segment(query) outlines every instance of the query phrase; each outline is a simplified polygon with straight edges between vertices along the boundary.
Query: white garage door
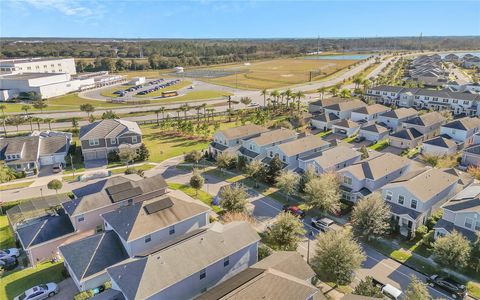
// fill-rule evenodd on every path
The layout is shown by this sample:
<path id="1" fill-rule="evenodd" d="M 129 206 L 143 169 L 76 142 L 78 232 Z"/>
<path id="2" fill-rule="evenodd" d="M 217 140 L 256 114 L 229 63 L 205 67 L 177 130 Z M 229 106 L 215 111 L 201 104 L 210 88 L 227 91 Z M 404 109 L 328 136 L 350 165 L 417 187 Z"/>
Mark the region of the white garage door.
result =
<path id="1" fill-rule="evenodd" d="M 54 157 L 52 156 L 45 156 L 40 158 L 40 165 L 43 166 L 48 165 L 52 165 L 54 162 Z"/>
<path id="2" fill-rule="evenodd" d="M 93 152 L 88 152 L 84 153 L 84 160 L 89 160 L 102 159 L 106 158 L 106 152 L 104 151 L 91 151 Z"/>

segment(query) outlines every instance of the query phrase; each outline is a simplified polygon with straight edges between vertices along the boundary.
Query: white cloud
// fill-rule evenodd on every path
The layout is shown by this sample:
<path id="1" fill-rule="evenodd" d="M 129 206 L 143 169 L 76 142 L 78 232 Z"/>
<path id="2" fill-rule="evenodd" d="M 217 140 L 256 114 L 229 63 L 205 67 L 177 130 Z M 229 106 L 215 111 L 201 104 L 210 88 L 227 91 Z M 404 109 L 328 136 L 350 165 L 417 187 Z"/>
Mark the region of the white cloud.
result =
<path id="1" fill-rule="evenodd" d="M 103 9 L 95 2 L 89 1 L 67 0 L 24 0 L 25 2 L 38 9 L 43 9 L 56 10 L 63 14 L 67 16 L 76 16 L 80 17 L 91 18 L 100 17 L 103 13 Z"/>

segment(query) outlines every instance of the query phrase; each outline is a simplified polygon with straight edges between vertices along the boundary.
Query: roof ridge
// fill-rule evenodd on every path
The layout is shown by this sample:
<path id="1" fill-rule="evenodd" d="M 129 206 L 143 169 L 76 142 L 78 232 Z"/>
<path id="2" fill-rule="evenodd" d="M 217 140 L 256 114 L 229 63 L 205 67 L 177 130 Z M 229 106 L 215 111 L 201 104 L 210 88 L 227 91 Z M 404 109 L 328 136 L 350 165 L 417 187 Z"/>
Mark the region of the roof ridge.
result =
<path id="1" fill-rule="evenodd" d="M 89 262 L 86 267 L 82 274 L 81 278 L 84 278 L 84 276 L 89 268 L 90 264 L 91 264 L 96 253 L 105 236 L 105 232 L 103 232 L 101 237 L 100 240 L 95 248 L 93 255 L 91 255 Z M 93 235 L 92 237 L 94 237 Z"/>
<path id="2" fill-rule="evenodd" d="M 33 242 L 36 238 L 40 232 L 42 228 L 46 225 L 47 221 L 47 219 L 46 219 L 42 221 L 43 224 L 41 225 L 34 236 L 30 241 L 28 245 L 29 248 Z"/>

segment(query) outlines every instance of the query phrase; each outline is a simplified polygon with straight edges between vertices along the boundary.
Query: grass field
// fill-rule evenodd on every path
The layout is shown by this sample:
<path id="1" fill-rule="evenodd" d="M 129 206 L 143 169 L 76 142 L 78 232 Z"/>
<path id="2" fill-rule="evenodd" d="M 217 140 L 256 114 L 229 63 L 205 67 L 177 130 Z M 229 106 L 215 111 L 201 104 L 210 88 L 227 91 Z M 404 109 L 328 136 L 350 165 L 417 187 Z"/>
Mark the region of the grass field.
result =
<path id="1" fill-rule="evenodd" d="M 34 181 L 25 181 L 27 182 L 22 182 L 9 184 L 0 186 L 0 191 L 3 191 L 8 190 L 21 188 L 30 186 L 33 182 Z"/>
<path id="2" fill-rule="evenodd" d="M 0 244 L 2 248 L 16 247 L 15 246 L 15 240 L 12 232 L 9 225 L 7 216 L 5 215 L 0 215 Z"/>
<path id="3" fill-rule="evenodd" d="M 199 190 L 197 194 L 196 190 L 188 185 L 186 185 L 175 183 L 168 182 L 168 187 L 171 189 L 175 190 L 179 190 L 183 192 L 193 198 L 197 199 L 210 206 L 211 206 L 213 211 L 218 213 L 222 210 L 219 206 L 213 205 L 212 206 L 212 201 L 213 197 L 205 191 Z"/>
<path id="4" fill-rule="evenodd" d="M 310 72 L 321 72 L 322 74 L 311 79 L 317 80 L 327 75 L 338 71 L 355 63 L 355 60 L 312 60 L 297 58 L 289 58 L 287 59 L 277 59 L 251 63 L 250 65 L 236 64 L 225 66 L 215 66 L 207 69 L 211 70 L 219 69 L 223 69 L 231 71 L 238 71 L 237 74 L 221 77 L 208 79 L 201 79 L 203 80 L 217 84 L 248 89 L 278 88 L 289 85 L 307 82 L 310 80 Z"/>

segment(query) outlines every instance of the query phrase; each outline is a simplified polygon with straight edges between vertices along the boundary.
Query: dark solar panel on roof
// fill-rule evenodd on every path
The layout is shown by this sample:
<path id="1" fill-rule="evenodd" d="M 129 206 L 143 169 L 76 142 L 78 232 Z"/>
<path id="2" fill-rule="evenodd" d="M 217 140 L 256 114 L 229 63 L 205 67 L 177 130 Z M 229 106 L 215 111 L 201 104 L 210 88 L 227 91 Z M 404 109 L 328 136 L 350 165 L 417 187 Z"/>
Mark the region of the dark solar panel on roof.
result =
<path id="1" fill-rule="evenodd" d="M 107 188 L 106 190 L 109 195 L 112 195 L 126 191 L 133 188 L 132 182 L 128 181 L 127 182 L 121 183 Z"/>
<path id="2" fill-rule="evenodd" d="M 142 194 L 142 191 L 140 187 L 136 187 L 131 189 L 130 189 L 117 193 L 114 194 L 110 196 L 113 202 L 117 202 L 121 201 L 134 197 L 138 196 Z"/>
<path id="3" fill-rule="evenodd" d="M 144 206 L 144 208 L 147 213 L 148 214 L 152 214 L 165 209 L 169 208 L 173 206 L 173 204 L 172 200 L 168 197 L 167 198 L 161 199 L 154 202 L 148 204 Z"/>

